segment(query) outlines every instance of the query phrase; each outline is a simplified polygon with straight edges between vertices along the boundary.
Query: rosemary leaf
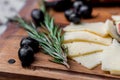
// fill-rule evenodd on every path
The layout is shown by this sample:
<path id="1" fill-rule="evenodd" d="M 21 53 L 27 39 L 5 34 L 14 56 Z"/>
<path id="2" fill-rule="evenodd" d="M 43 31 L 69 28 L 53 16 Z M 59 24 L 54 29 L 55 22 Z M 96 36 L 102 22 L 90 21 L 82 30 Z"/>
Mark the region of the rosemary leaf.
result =
<path id="1" fill-rule="evenodd" d="M 41 46 L 44 51 L 45 52 L 52 57 L 53 57 L 53 60 L 50 60 L 53 62 L 65 65 L 68 69 L 69 67 L 69 66 L 67 62 L 67 49 L 63 46 L 62 45 L 63 39 L 64 39 L 61 28 L 57 28 L 59 27 L 54 24 L 54 19 L 50 17 L 46 12 L 45 14 L 45 20 L 43 26 L 42 26 L 44 30 L 47 30 L 47 33 L 43 32 L 38 32 L 36 29 L 35 25 L 32 23 L 32 25 L 27 24 L 23 19 L 19 17 L 16 19 L 18 23 L 19 22 L 21 24 L 21 28 L 22 27 L 28 32 L 29 36 L 33 38 L 38 41 L 40 46 Z"/>

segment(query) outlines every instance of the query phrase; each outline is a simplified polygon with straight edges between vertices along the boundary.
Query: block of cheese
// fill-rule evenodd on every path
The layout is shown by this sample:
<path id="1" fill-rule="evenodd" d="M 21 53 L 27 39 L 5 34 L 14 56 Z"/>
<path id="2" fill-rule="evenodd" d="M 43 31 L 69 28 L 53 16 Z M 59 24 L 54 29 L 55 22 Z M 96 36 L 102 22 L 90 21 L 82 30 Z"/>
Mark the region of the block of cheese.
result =
<path id="1" fill-rule="evenodd" d="M 114 24 L 113 21 L 110 20 L 107 20 L 108 32 L 112 38 L 118 40 L 120 42 L 120 27 L 118 23 L 118 26 L 115 26 Z M 118 21 L 118 22 L 120 22 Z M 118 27 L 118 28 L 117 27 Z M 118 30 L 117 29 L 118 29 Z"/>
<path id="2" fill-rule="evenodd" d="M 63 30 L 68 32 L 77 31 L 82 31 L 80 30 L 84 31 L 87 31 L 98 35 L 104 37 L 108 35 L 107 29 L 105 25 L 105 23 L 101 22 L 97 22 L 95 23 L 84 23 L 80 25 L 71 24 L 64 28 Z"/>
<path id="3" fill-rule="evenodd" d="M 81 31 L 77 32 L 66 32 L 64 35 L 64 43 L 74 42 L 75 41 L 79 42 L 82 41 L 87 42 L 91 42 L 105 45 L 110 45 L 112 41 L 112 38 L 110 37 L 103 38 L 103 37 L 93 34 L 89 32 L 84 31 Z"/>
<path id="4" fill-rule="evenodd" d="M 120 15 L 113 15 L 112 18 L 115 22 L 117 31 L 117 32 L 120 36 Z"/>
<path id="5" fill-rule="evenodd" d="M 116 22 L 116 21 L 120 21 L 120 15 L 112 15 L 112 19 Z"/>
<path id="6" fill-rule="evenodd" d="M 118 21 L 117 23 L 116 21 L 116 26 L 115 26 L 117 31 L 117 35 L 118 33 L 120 36 L 120 21 Z"/>
<path id="7" fill-rule="evenodd" d="M 67 43 L 63 45 L 68 48 L 68 55 L 71 57 L 80 56 L 81 55 L 90 54 L 95 52 L 99 52 L 102 51 L 105 46 L 103 45 L 93 43 L 89 42 L 75 42 L 71 43 Z"/>
<path id="8" fill-rule="evenodd" d="M 102 70 L 106 71 L 110 71 L 112 75 L 113 74 L 117 74 L 120 75 L 119 72 L 120 74 L 120 43 L 118 43 L 114 38 L 112 45 L 108 47 L 105 48 L 102 55 Z"/>
<path id="9" fill-rule="evenodd" d="M 73 57 L 72 59 L 79 63 L 82 63 L 80 64 L 87 68 L 90 69 L 92 69 L 101 63 L 101 56 L 102 52 L 97 52 L 97 53 L 86 55 L 85 56 Z"/>

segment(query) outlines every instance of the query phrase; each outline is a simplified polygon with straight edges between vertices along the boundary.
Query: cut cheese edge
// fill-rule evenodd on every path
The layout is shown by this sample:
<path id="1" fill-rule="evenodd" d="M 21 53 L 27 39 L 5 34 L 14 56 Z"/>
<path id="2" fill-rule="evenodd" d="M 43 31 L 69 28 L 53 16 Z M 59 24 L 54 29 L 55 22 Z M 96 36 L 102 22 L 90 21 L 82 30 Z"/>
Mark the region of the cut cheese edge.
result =
<path id="1" fill-rule="evenodd" d="M 86 55 L 85 56 L 73 57 L 72 59 L 79 63 L 82 63 L 80 64 L 87 68 L 90 69 L 92 69 L 97 66 L 101 63 L 101 56 L 102 52 L 97 52 L 97 53 Z"/>
<path id="2" fill-rule="evenodd" d="M 63 45 L 68 48 L 68 55 L 69 57 L 73 57 L 83 55 L 89 54 L 102 51 L 105 46 L 106 48 L 106 46 L 98 44 L 87 42 L 75 42 L 71 43 L 67 43 Z"/>
<path id="3" fill-rule="evenodd" d="M 115 22 L 117 31 L 117 32 L 120 36 L 120 15 L 113 15 L 112 18 Z"/>
<path id="4" fill-rule="evenodd" d="M 117 32 L 117 34 L 120 35 L 120 21 L 117 21 L 116 23 L 116 27 L 115 25 Z"/>
<path id="5" fill-rule="evenodd" d="M 106 24 L 102 22 L 98 22 L 94 23 L 86 23 L 79 25 L 77 25 L 73 24 L 69 25 L 63 29 L 64 31 L 68 32 L 81 31 L 87 31 L 98 35 L 103 37 L 108 36 L 108 31 L 107 33 L 108 29 L 107 31 L 108 28 L 104 25 Z"/>
<path id="6" fill-rule="evenodd" d="M 102 59 L 102 70 L 106 71 L 110 71 L 112 75 L 113 74 L 119 74 L 120 76 L 119 72 L 120 74 L 119 70 L 120 72 L 120 45 L 114 38 L 113 43 L 111 46 L 105 48 L 104 52 L 103 50 Z"/>
<path id="7" fill-rule="evenodd" d="M 64 35 L 64 43 L 68 43 L 76 41 L 77 42 L 83 41 L 86 42 L 91 42 L 105 45 L 110 45 L 112 41 L 112 39 L 113 38 L 109 37 L 104 38 L 94 34 L 84 31 L 80 31 L 78 32 L 66 32 Z"/>
<path id="8" fill-rule="evenodd" d="M 107 20 L 108 32 L 112 38 L 116 39 L 116 40 L 120 41 L 120 37 L 118 33 L 119 33 L 119 30 L 118 31 L 117 33 L 117 29 L 114 24 L 113 21 L 109 20 Z M 118 29 L 120 28 L 118 25 Z"/>

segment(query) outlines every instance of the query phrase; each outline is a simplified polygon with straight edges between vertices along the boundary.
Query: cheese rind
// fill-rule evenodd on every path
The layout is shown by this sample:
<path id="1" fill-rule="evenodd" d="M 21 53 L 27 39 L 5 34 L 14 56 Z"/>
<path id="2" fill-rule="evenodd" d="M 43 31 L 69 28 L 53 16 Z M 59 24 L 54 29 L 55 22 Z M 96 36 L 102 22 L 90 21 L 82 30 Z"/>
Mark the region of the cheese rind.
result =
<path id="1" fill-rule="evenodd" d="M 82 31 L 87 31 L 98 35 L 103 37 L 108 36 L 107 27 L 106 29 L 105 23 L 101 22 L 98 22 L 94 23 L 84 23 L 80 25 L 77 25 L 73 24 L 69 25 L 63 29 L 64 31 L 69 32 Z"/>
<path id="2" fill-rule="evenodd" d="M 97 53 L 86 55 L 85 56 L 73 57 L 72 59 L 79 63 L 82 63 L 80 64 L 87 68 L 90 69 L 92 69 L 101 63 L 101 56 L 102 52 L 97 52 Z"/>
<path id="3" fill-rule="evenodd" d="M 66 32 L 64 35 L 64 43 L 75 42 L 75 41 L 79 42 L 82 41 L 87 42 L 91 42 L 105 45 L 110 45 L 112 41 L 112 39 L 113 38 L 109 37 L 104 38 L 94 34 L 84 31 L 80 31 L 78 32 Z"/>
<path id="4" fill-rule="evenodd" d="M 87 42 L 75 42 L 71 43 L 67 43 L 63 45 L 68 48 L 68 54 L 70 57 L 83 55 L 88 54 L 95 53 L 93 52 L 98 52 L 102 51 L 105 46 L 106 48 L 106 46 L 98 44 Z"/>

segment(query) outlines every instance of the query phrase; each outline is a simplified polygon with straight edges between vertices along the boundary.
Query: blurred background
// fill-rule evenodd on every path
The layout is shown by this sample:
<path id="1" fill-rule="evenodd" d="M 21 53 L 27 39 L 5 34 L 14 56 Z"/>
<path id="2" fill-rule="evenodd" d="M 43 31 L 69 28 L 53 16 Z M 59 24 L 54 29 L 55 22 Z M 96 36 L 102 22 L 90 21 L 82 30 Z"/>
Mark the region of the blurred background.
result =
<path id="1" fill-rule="evenodd" d="M 29 4 L 29 1 L 33 1 L 31 0 L 0 0 L 0 34 L 1 34 L 6 30 L 7 26 L 7 24 L 10 20 L 12 18 L 18 14 L 21 10 L 25 8 L 24 6 L 26 6 L 26 4 Z M 115 6 L 119 7 L 120 5 L 120 0 L 86 0 L 89 1 L 92 6 L 95 7 L 117 7 Z M 60 0 L 43 0 L 46 2 L 51 2 L 58 1 Z M 41 0 L 33 0 L 34 1 L 32 2 L 37 1 L 38 4 Z M 25 15 L 21 13 L 24 17 Z M 78 0 L 76 1 L 80 1 L 82 0 Z M 71 0 L 74 1 L 76 0 Z"/>
<path id="2" fill-rule="evenodd" d="M 0 34 L 1 34 L 5 31 L 7 27 L 7 23 L 9 22 L 9 19 L 14 17 L 15 16 L 16 16 L 26 3 L 26 0 L 0 0 Z"/>

